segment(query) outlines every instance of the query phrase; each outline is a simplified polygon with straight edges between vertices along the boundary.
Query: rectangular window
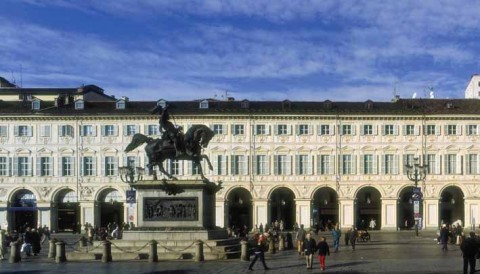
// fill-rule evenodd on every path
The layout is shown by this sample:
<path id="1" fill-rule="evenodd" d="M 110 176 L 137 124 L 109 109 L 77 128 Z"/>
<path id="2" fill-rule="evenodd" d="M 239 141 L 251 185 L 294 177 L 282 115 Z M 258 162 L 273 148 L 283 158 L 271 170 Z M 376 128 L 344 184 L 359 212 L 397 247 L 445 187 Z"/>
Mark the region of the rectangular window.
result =
<path id="1" fill-rule="evenodd" d="M 245 134 L 244 129 L 244 125 L 240 124 L 237 124 L 233 125 L 233 135 L 243 135 Z"/>
<path id="2" fill-rule="evenodd" d="M 478 129 L 477 125 L 467 125 L 467 135 L 478 135 Z"/>
<path id="3" fill-rule="evenodd" d="M 275 166 L 274 174 L 277 175 L 290 175 L 291 173 L 291 163 L 290 156 L 288 155 L 275 155 L 274 168 Z"/>
<path id="4" fill-rule="evenodd" d="M 298 126 L 298 130 L 297 134 L 300 135 L 307 135 L 311 134 L 311 129 L 310 125 L 303 124 Z"/>
<path id="5" fill-rule="evenodd" d="M 31 176 L 32 174 L 31 159 L 28 157 L 18 157 L 17 160 L 17 175 L 20 176 Z"/>
<path id="6" fill-rule="evenodd" d="M 445 174 L 457 174 L 457 155 L 455 154 L 448 154 L 446 155 L 445 156 L 445 165 L 446 163 L 445 170 Z"/>
<path id="7" fill-rule="evenodd" d="M 160 135 L 159 125 L 148 125 L 147 128 L 147 135 Z"/>
<path id="8" fill-rule="evenodd" d="M 61 156 L 61 172 L 62 172 L 61 176 L 73 176 L 74 174 L 74 157 L 67 156 L 63 156 L 62 158 Z"/>
<path id="9" fill-rule="evenodd" d="M 102 136 L 108 137 L 111 136 L 115 136 L 117 135 L 115 126 L 113 125 L 104 125 L 102 128 Z"/>
<path id="10" fill-rule="evenodd" d="M 426 125 L 425 128 L 425 135 L 437 135 L 436 126 L 434 125 Z"/>
<path id="11" fill-rule="evenodd" d="M 307 155 L 297 155 L 296 158 L 296 174 L 299 175 L 311 175 L 312 173 L 312 160 L 311 156 Z"/>
<path id="12" fill-rule="evenodd" d="M 82 171 L 83 176 L 95 176 L 95 164 L 94 157 L 92 156 L 86 156 L 84 157 L 83 158 L 82 165 L 83 173 Z"/>
<path id="13" fill-rule="evenodd" d="M 333 174 L 334 165 L 332 160 L 332 156 L 330 155 L 320 155 L 319 157 L 318 170 L 319 174 L 324 175 L 329 174 Z"/>
<path id="14" fill-rule="evenodd" d="M 51 125 L 41 125 L 40 128 L 40 137 L 51 137 Z"/>
<path id="15" fill-rule="evenodd" d="M 231 158 L 231 175 L 246 175 L 247 173 L 247 161 L 245 156 L 243 155 L 232 155 Z"/>
<path id="16" fill-rule="evenodd" d="M 221 124 L 214 124 L 213 126 L 213 130 L 216 135 L 221 135 L 225 134 L 225 125 Z"/>
<path id="17" fill-rule="evenodd" d="M 37 176 L 53 176 L 53 162 L 51 157 L 38 157 L 37 160 Z"/>
<path id="18" fill-rule="evenodd" d="M 260 125 L 255 125 L 255 134 L 258 135 L 266 135 L 268 134 L 267 130 L 267 126 L 263 124 L 258 124 Z"/>
<path id="19" fill-rule="evenodd" d="M 404 154 L 403 157 L 403 174 L 407 175 L 407 170 L 406 165 L 413 166 L 415 163 L 415 159 L 414 161 L 415 155 L 413 154 Z"/>
<path id="20" fill-rule="evenodd" d="M 383 134 L 386 135 L 395 135 L 395 126 L 393 125 L 384 125 L 383 130 L 384 130 Z"/>
<path id="21" fill-rule="evenodd" d="M 324 125 L 320 125 L 319 130 L 319 135 L 331 135 L 330 125 L 326 125 L 322 124 Z"/>
<path id="22" fill-rule="evenodd" d="M 366 175 L 372 174 L 376 174 L 375 157 L 373 154 L 366 154 L 364 155 L 363 156 L 363 174 L 368 174 Z"/>
<path id="23" fill-rule="evenodd" d="M 32 135 L 32 131 L 31 126 L 21 125 L 19 126 L 15 126 L 15 136 L 20 137 L 31 137 Z"/>
<path id="24" fill-rule="evenodd" d="M 0 157 L 0 176 L 9 176 L 10 172 L 9 171 L 9 158 L 7 157 Z"/>
<path id="25" fill-rule="evenodd" d="M 61 125 L 59 128 L 59 136 L 62 137 L 74 137 L 74 127 L 70 125 Z"/>
<path id="26" fill-rule="evenodd" d="M 180 161 L 178 160 L 169 160 L 168 162 L 167 160 L 168 168 L 169 172 L 173 175 L 180 175 L 181 173 L 181 168 Z"/>
<path id="27" fill-rule="evenodd" d="M 276 134 L 279 135 L 289 135 L 290 133 L 289 129 L 291 128 L 287 125 L 283 124 L 276 126 L 277 132 Z"/>
<path id="28" fill-rule="evenodd" d="M 477 174 L 479 173 L 478 164 L 479 164 L 478 157 L 480 155 L 476 154 L 468 154 L 467 157 L 467 162 L 468 160 L 467 167 L 467 174 Z"/>
<path id="29" fill-rule="evenodd" d="M 427 154 L 427 174 L 440 174 L 439 167 L 439 161 L 437 161 L 437 156 L 434 154 Z"/>
<path id="30" fill-rule="evenodd" d="M 269 173 L 269 165 L 268 156 L 266 155 L 256 155 L 256 160 L 255 167 L 257 176 L 258 175 L 268 175 Z"/>
<path id="31" fill-rule="evenodd" d="M 216 155 L 216 157 L 214 157 L 213 166 L 214 164 L 214 175 L 227 175 L 227 156 L 225 155 Z"/>
<path id="32" fill-rule="evenodd" d="M 94 127 L 91 125 L 84 125 L 80 127 L 80 135 L 83 137 L 87 137 L 96 135 L 95 134 Z"/>
<path id="33" fill-rule="evenodd" d="M 106 156 L 104 159 L 104 175 L 107 176 L 117 176 L 117 169 L 118 171 L 117 162 L 117 158 L 113 156 Z"/>
<path id="34" fill-rule="evenodd" d="M 0 137 L 7 137 L 8 135 L 8 127 L 6 125 L 2 125 L 1 127 L 0 125 Z"/>
<path id="35" fill-rule="evenodd" d="M 341 155 L 341 174 L 347 175 L 352 174 L 354 174 L 354 166 L 353 155 L 346 154 L 348 155 Z"/>
<path id="36" fill-rule="evenodd" d="M 136 134 L 138 130 L 136 129 L 138 129 L 137 125 L 126 125 L 125 130 L 124 135 L 128 136 L 132 136 Z"/>
<path id="37" fill-rule="evenodd" d="M 447 125 L 446 131 L 446 135 L 457 135 L 457 125 Z"/>
<path id="38" fill-rule="evenodd" d="M 416 135 L 415 130 L 415 125 L 406 125 L 405 128 L 405 135 Z"/>
<path id="39" fill-rule="evenodd" d="M 393 154 L 384 154 L 383 157 L 382 168 L 383 174 L 388 174 L 393 175 L 398 174 L 398 156 Z"/>
<path id="40" fill-rule="evenodd" d="M 373 125 L 363 125 L 363 135 L 373 135 Z"/>
<path id="41" fill-rule="evenodd" d="M 341 128 L 341 135 L 353 135 L 352 126 L 353 125 L 342 125 Z"/>

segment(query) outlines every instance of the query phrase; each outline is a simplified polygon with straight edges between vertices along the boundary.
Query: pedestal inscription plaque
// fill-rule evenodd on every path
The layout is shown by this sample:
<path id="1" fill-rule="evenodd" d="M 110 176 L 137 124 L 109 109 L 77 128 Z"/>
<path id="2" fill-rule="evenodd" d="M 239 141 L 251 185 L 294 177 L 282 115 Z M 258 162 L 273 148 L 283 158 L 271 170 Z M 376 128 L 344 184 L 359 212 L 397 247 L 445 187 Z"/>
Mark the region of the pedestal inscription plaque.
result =
<path id="1" fill-rule="evenodd" d="M 143 218 L 144 221 L 198 221 L 198 197 L 185 198 L 177 197 L 172 198 L 162 197 L 145 197 L 143 200 L 143 207 L 144 211 Z"/>

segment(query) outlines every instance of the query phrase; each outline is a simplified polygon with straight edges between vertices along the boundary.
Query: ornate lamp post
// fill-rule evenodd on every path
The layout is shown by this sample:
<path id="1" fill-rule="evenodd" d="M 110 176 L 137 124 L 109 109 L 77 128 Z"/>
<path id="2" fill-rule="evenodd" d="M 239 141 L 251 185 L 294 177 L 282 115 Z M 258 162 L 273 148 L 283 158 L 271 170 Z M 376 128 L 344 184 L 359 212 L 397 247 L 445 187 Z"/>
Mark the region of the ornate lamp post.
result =
<path id="1" fill-rule="evenodd" d="M 415 157 L 413 165 L 407 164 L 405 165 L 407 176 L 409 180 L 415 183 L 415 187 L 414 187 L 412 195 L 412 199 L 414 203 L 415 231 L 417 237 L 418 235 L 418 219 L 420 215 L 419 205 L 423 195 L 422 196 L 421 190 L 418 186 L 418 181 L 423 181 L 426 177 L 428 165 L 420 165 L 418 157 Z"/>
<path id="2" fill-rule="evenodd" d="M 132 184 L 133 184 L 143 179 L 144 172 L 144 168 L 138 167 L 135 168 L 131 166 L 122 166 L 124 167 L 119 167 L 119 172 L 121 180 L 126 183 L 130 186 L 130 190 L 132 190 Z M 137 175 L 136 177 L 134 176 Z"/>

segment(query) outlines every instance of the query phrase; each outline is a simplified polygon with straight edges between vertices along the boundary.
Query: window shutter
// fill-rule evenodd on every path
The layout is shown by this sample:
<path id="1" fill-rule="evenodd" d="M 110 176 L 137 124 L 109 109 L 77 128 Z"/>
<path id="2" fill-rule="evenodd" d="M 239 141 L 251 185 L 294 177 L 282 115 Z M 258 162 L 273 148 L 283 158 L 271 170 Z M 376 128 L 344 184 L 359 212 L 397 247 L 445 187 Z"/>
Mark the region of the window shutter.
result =
<path id="1" fill-rule="evenodd" d="M 6 157 L 7 163 L 7 176 L 12 176 L 13 171 L 12 170 L 12 158 L 10 157 Z"/>
<path id="2" fill-rule="evenodd" d="M 101 128 L 101 136 L 106 136 L 106 125 L 102 125 Z"/>
<path id="3" fill-rule="evenodd" d="M 462 164 L 463 156 L 459 155 L 457 155 L 456 158 L 456 174 L 461 174 L 463 173 L 463 169 Z"/>
<path id="4" fill-rule="evenodd" d="M 441 132 L 440 126 L 436 125 L 435 126 L 435 135 L 438 135 L 436 136 L 440 135 L 440 130 Z"/>
<path id="5" fill-rule="evenodd" d="M 83 156 L 79 159 L 81 159 L 80 168 L 80 174 L 81 176 L 85 176 L 84 168 L 85 164 L 85 157 Z"/>
<path id="6" fill-rule="evenodd" d="M 476 169 L 476 173 L 474 174 L 480 174 L 480 154 L 477 154 L 475 155 L 477 163 Z"/>
<path id="7" fill-rule="evenodd" d="M 123 135 L 126 136 L 127 136 L 128 130 L 127 132 L 128 126 L 129 125 L 123 125 Z"/>
<path id="8" fill-rule="evenodd" d="M 270 175 L 270 167 L 271 169 L 270 163 L 271 157 L 269 155 L 265 155 L 265 167 L 266 167 L 265 171 L 265 175 Z"/>
<path id="9" fill-rule="evenodd" d="M 458 125 L 456 126 L 457 132 L 456 131 L 457 134 L 455 135 L 460 136 L 462 135 L 462 127 Z"/>
<path id="10" fill-rule="evenodd" d="M 52 157 L 47 158 L 49 159 L 49 174 L 50 176 L 54 176 L 55 175 L 54 172 L 54 158 Z"/>
<path id="11" fill-rule="evenodd" d="M 395 136 L 398 136 L 399 134 L 399 126 L 398 125 L 394 125 L 394 132 L 393 132 Z"/>
<path id="12" fill-rule="evenodd" d="M 361 155 L 360 164 L 360 172 L 358 173 L 362 174 L 366 174 L 365 169 L 365 159 L 366 155 Z"/>
<path id="13" fill-rule="evenodd" d="M 96 176 L 97 174 L 97 157 L 92 156 L 93 168 L 92 172 L 92 176 Z"/>
<path id="14" fill-rule="evenodd" d="M 279 125 L 275 125 L 274 128 L 274 134 L 277 135 L 279 134 Z"/>
<path id="15" fill-rule="evenodd" d="M 379 156 L 377 155 L 373 155 L 373 174 L 378 174 L 378 164 Z"/>
<path id="16" fill-rule="evenodd" d="M 300 126 L 299 125 L 295 125 L 295 129 L 296 135 L 300 135 Z"/>
<path id="17" fill-rule="evenodd" d="M 339 129 L 339 133 L 342 137 L 344 134 L 344 132 L 343 125 L 339 124 L 341 125 L 338 125 Z"/>
<path id="18" fill-rule="evenodd" d="M 18 157 L 13 157 L 13 162 L 12 175 L 14 176 L 18 176 Z"/>
<path id="19" fill-rule="evenodd" d="M 469 175 L 469 174 L 473 174 L 472 173 L 473 166 L 472 168 L 470 162 L 470 157 L 474 157 L 470 155 L 474 155 L 472 154 L 467 154 L 465 158 L 465 164 L 466 168 L 465 173 Z"/>
<path id="20" fill-rule="evenodd" d="M 33 132 L 32 128 L 34 127 L 31 126 L 27 126 L 27 135 L 28 137 L 32 137 L 33 136 Z"/>
<path id="21" fill-rule="evenodd" d="M 79 126 L 80 137 L 81 136 L 85 136 L 84 130 L 84 126 Z"/>
<path id="22" fill-rule="evenodd" d="M 339 174 L 343 174 L 344 170 L 343 165 L 343 155 L 339 155 L 338 158 L 338 168 Z"/>
<path id="23" fill-rule="evenodd" d="M 60 176 L 64 176 L 64 174 L 62 166 L 62 158 L 64 158 L 60 156 L 58 157 L 57 158 L 57 163 L 58 175 Z"/>
<path id="24" fill-rule="evenodd" d="M 381 130 L 381 132 L 382 136 L 385 136 L 386 132 L 386 125 L 382 125 Z"/>
<path id="25" fill-rule="evenodd" d="M 14 136 L 19 136 L 19 127 L 20 126 L 16 125 L 14 127 Z"/>
<path id="26" fill-rule="evenodd" d="M 351 132 L 352 134 L 350 135 L 356 135 L 356 125 L 353 125 L 352 123 L 351 128 Z"/>
<path id="27" fill-rule="evenodd" d="M 287 135 L 292 135 L 292 126 L 291 125 L 287 125 Z"/>
<path id="28" fill-rule="evenodd" d="M 306 156 L 309 157 L 310 161 L 308 164 L 307 170 L 308 174 L 309 175 L 313 175 L 314 169 L 314 157 L 313 154 L 310 158 L 310 156 Z"/>
<path id="29" fill-rule="evenodd" d="M 286 175 L 292 175 L 293 164 L 292 157 L 291 155 L 287 155 L 286 158 L 287 163 L 286 161 L 287 170 Z"/>
<path id="30" fill-rule="evenodd" d="M 378 136 L 378 126 L 376 125 L 372 125 L 372 134 L 376 136 L 377 134 Z"/>
<path id="31" fill-rule="evenodd" d="M 381 174 L 384 174 L 382 175 L 386 174 L 386 155 L 384 154 L 382 155 L 381 156 Z"/>
<path id="32" fill-rule="evenodd" d="M 266 128 L 266 135 L 270 135 L 271 133 L 270 134 L 271 130 L 271 125 L 266 125 L 265 130 Z"/>
<path id="33" fill-rule="evenodd" d="M 402 129 L 404 137 L 406 134 L 407 136 L 407 125 L 402 125 Z"/>
<path id="34" fill-rule="evenodd" d="M 399 174 L 399 155 L 394 155 L 393 168 L 393 174 Z"/>
<path id="35" fill-rule="evenodd" d="M 60 137 L 64 137 L 63 132 L 63 127 L 65 126 L 59 125 L 58 128 L 58 136 Z"/>
<path id="36" fill-rule="evenodd" d="M 279 155 L 274 155 L 274 175 L 279 175 Z"/>
<path id="37" fill-rule="evenodd" d="M 356 169 L 357 155 L 352 155 L 352 161 L 351 163 L 352 167 L 351 169 L 352 173 L 350 174 L 355 175 L 356 173 Z"/>
<path id="38" fill-rule="evenodd" d="M 106 176 L 106 166 L 107 156 L 103 156 L 105 157 L 101 157 L 101 174 L 102 176 Z"/>
<path id="39" fill-rule="evenodd" d="M 329 126 L 329 132 L 330 134 L 328 135 L 335 135 L 335 128 L 336 128 L 335 124 L 333 124 Z"/>
<path id="40" fill-rule="evenodd" d="M 32 157 L 28 157 L 27 160 L 27 176 L 32 176 L 33 174 L 33 168 L 32 161 Z"/>
<path id="41" fill-rule="evenodd" d="M 442 163 L 441 165 L 442 160 L 442 156 L 440 155 L 435 155 L 436 160 L 437 159 L 436 163 L 436 167 L 435 168 L 436 174 L 441 174 L 441 169 Z"/>
<path id="42" fill-rule="evenodd" d="M 365 124 L 361 124 L 360 127 L 360 134 L 361 136 L 365 135 L 365 129 L 366 125 Z"/>
<path id="43" fill-rule="evenodd" d="M 140 125 L 135 125 L 135 133 L 141 133 L 140 130 Z"/>
<path id="44" fill-rule="evenodd" d="M 97 129 L 96 125 L 92 125 L 92 136 L 97 136 Z"/>
<path id="45" fill-rule="evenodd" d="M 421 128 L 421 126 L 414 126 L 414 135 L 417 135 L 418 136 L 420 132 Z"/>
<path id="46" fill-rule="evenodd" d="M 41 157 L 36 157 L 36 176 L 42 176 L 41 170 L 42 172 L 41 163 Z"/>

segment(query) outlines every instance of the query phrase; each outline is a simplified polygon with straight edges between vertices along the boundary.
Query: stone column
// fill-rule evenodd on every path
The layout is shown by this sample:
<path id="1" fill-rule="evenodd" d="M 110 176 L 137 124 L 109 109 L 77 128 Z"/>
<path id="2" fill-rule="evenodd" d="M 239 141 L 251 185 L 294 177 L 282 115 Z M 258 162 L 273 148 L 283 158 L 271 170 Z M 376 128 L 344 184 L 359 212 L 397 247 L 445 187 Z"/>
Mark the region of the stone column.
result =
<path id="1" fill-rule="evenodd" d="M 339 217 L 340 227 L 345 229 L 346 228 L 350 228 L 354 225 L 355 211 L 354 213 L 355 207 L 354 200 L 349 198 L 340 198 L 339 201 Z"/>
<path id="2" fill-rule="evenodd" d="M 381 223 L 379 223 L 379 220 L 376 220 L 377 230 L 380 226 L 382 230 L 387 230 L 396 231 L 398 226 L 399 226 L 397 217 L 398 215 L 398 211 L 397 198 L 393 197 L 394 198 L 382 198 L 381 213 L 382 218 L 381 219 Z M 365 220 L 367 221 L 367 225 L 369 225 L 370 220 Z"/>
<path id="3" fill-rule="evenodd" d="M 203 244 L 204 243 L 200 240 L 198 240 L 195 242 L 196 248 L 195 261 L 198 262 L 204 261 Z"/>
<path id="4" fill-rule="evenodd" d="M 424 206 L 423 210 L 425 229 L 435 230 L 439 229 L 440 225 L 439 218 L 439 199 L 437 198 L 432 198 L 428 197 L 430 198 L 424 198 L 423 204 Z"/>
<path id="5" fill-rule="evenodd" d="M 309 199 L 295 199 L 296 211 L 296 220 L 295 220 L 299 225 L 303 224 L 305 226 L 305 230 L 311 226 L 311 200 Z"/>
<path id="6" fill-rule="evenodd" d="M 153 240 L 149 242 L 150 249 L 149 250 L 149 254 L 148 261 L 151 262 L 158 262 L 157 246 L 157 242 L 154 240 Z"/>
<path id="7" fill-rule="evenodd" d="M 248 242 L 243 240 L 241 242 L 241 261 L 249 261 L 248 250 Z"/>
<path id="8" fill-rule="evenodd" d="M 264 229 L 267 224 L 269 224 L 268 220 L 269 218 L 269 209 L 268 200 L 266 199 L 254 199 L 253 202 L 253 225 L 257 224 L 259 228 L 262 223 Z"/>
<path id="9" fill-rule="evenodd" d="M 56 263 L 59 263 L 67 261 L 66 260 L 65 245 L 66 244 L 62 241 L 56 243 L 56 255 L 55 259 Z"/>

